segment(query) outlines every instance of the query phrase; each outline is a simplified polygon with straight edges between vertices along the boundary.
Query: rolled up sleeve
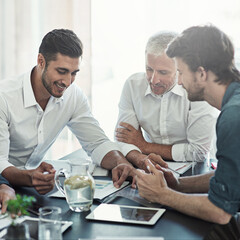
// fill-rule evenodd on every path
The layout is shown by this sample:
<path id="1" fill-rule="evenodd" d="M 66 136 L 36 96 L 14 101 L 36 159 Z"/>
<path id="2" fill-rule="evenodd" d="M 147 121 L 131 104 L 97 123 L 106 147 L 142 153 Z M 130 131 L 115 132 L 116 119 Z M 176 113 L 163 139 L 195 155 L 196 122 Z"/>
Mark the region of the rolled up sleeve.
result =
<path id="1" fill-rule="evenodd" d="M 215 177 L 212 177 L 210 181 L 210 188 L 208 197 L 211 202 L 215 205 L 232 215 L 236 213 L 239 209 L 240 203 L 240 189 L 236 189 L 232 187 L 222 183 L 218 182 Z"/>
<path id="2" fill-rule="evenodd" d="M 101 144 L 92 151 L 91 157 L 94 163 L 100 166 L 102 160 L 107 153 L 114 150 L 119 151 L 120 151 L 119 145 L 114 142 L 108 141 Z"/>

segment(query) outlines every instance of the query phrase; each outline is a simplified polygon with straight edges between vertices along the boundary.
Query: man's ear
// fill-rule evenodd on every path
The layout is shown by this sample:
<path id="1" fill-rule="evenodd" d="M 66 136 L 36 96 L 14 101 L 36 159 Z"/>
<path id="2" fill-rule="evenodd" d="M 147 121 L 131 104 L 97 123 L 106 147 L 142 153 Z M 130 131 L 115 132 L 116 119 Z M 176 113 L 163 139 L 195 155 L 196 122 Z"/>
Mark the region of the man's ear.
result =
<path id="1" fill-rule="evenodd" d="M 206 81 L 207 77 L 207 71 L 203 68 L 205 67 L 199 66 L 197 70 L 198 76 L 198 78 L 202 81 Z"/>
<path id="2" fill-rule="evenodd" d="M 40 53 L 38 54 L 37 63 L 40 68 L 44 68 L 45 66 L 45 62 L 46 64 L 44 56 Z"/>

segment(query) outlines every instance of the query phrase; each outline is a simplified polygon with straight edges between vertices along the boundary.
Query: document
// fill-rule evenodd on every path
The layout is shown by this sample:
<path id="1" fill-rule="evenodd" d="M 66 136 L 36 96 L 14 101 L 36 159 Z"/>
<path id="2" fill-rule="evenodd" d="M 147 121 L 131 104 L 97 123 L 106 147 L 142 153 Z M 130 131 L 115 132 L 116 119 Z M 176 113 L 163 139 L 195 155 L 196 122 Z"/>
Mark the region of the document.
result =
<path id="1" fill-rule="evenodd" d="M 142 236 L 132 237 L 133 236 L 129 237 L 109 237 L 105 236 L 107 237 L 97 237 L 93 239 L 94 238 L 89 239 L 83 238 L 78 238 L 78 240 L 164 240 L 164 238 L 162 237 L 154 237 L 144 236 L 146 237 Z"/>
<path id="2" fill-rule="evenodd" d="M 170 170 L 173 170 L 179 174 L 183 174 L 184 173 L 189 169 L 192 167 L 192 162 L 178 162 L 166 161 L 166 163 L 167 163 Z"/>
<path id="3" fill-rule="evenodd" d="M 101 180 L 97 179 L 96 181 L 95 179 L 95 188 L 94 199 L 101 200 L 110 195 L 120 190 L 129 184 L 129 182 L 125 181 L 120 188 L 115 188 L 113 184 L 112 180 Z M 60 191 L 56 191 L 56 192 L 51 193 L 47 196 L 50 197 L 65 198 L 65 197 Z"/>
<path id="4" fill-rule="evenodd" d="M 22 216 L 15 220 L 17 224 L 18 223 L 24 223 L 28 225 L 29 227 L 31 239 L 37 239 L 38 237 L 38 224 L 39 218 L 35 218 L 28 216 Z M 2 220 L 4 219 L 0 219 L 0 227 L 1 225 L 0 231 L 0 238 L 1 240 L 5 236 L 7 232 L 7 228 L 11 223 L 11 218 L 9 215 L 3 222 Z M 74 223 L 71 221 L 61 221 L 61 229 L 62 233 L 69 227 Z M 7 218 L 8 220 L 8 225 L 7 222 Z M 4 230 L 3 227 L 3 226 L 5 226 Z M 6 225 L 2 225 L 2 223 L 4 224 Z M 1 231 L 2 228 L 3 230 Z"/>
<path id="5" fill-rule="evenodd" d="M 120 188 L 115 188 L 113 184 L 112 180 L 95 180 L 95 190 L 94 199 L 96 199 L 101 200 L 110 195 L 120 190 L 129 184 L 129 182 L 125 181 L 121 186 Z"/>

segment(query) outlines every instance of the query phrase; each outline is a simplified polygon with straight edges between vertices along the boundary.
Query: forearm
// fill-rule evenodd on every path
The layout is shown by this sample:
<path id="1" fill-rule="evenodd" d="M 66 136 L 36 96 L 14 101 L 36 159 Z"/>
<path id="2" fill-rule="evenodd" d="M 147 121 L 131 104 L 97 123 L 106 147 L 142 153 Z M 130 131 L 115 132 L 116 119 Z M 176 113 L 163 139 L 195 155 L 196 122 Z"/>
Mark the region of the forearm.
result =
<path id="1" fill-rule="evenodd" d="M 177 192 L 169 189 L 165 195 L 164 200 L 160 203 L 166 205 L 175 209 L 181 212 L 194 217 L 200 218 L 204 220 L 221 224 L 225 224 L 229 222 L 231 218 L 231 215 L 227 213 L 223 210 L 219 208 L 209 201 L 207 194 L 186 194 Z"/>
<path id="2" fill-rule="evenodd" d="M 32 179 L 31 174 L 32 176 L 32 170 L 22 170 L 15 168 L 17 167 L 10 166 L 12 167 L 7 167 L 4 171 L 3 169 L 2 176 L 4 177 L 8 180 L 10 184 L 17 186 L 32 186 Z"/>
<path id="3" fill-rule="evenodd" d="M 165 160 L 173 160 L 172 155 L 172 145 L 166 145 L 162 144 L 150 143 L 147 142 L 143 148 L 141 150 L 143 153 L 149 155 L 147 154 L 154 153 L 159 155 Z"/>
<path id="4" fill-rule="evenodd" d="M 111 170 L 112 169 L 118 165 L 124 163 L 130 165 L 132 164 L 125 158 L 121 152 L 115 150 L 107 153 L 104 157 L 101 163 L 101 167 Z"/>
<path id="5" fill-rule="evenodd" d="M 209 184 L 210 178 L 214 175 L 214 171 L 212 171 L 205 174 L 198 175 L 194 176 L 185 177 L 181 177 L 178 179 L 179 183 L 177 188 L 176 190 L 181 192 L 190 193 L 207 193 L 209 189 Z"/>

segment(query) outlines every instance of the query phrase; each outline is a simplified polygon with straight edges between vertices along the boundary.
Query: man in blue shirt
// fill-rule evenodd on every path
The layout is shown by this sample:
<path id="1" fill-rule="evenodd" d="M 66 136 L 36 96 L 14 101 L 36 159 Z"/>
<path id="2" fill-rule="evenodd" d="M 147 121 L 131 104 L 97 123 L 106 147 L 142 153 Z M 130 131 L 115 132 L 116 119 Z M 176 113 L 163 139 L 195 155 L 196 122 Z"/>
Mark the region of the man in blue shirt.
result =
<path id="1" fill-rule="evenodd" d="M 8 201 L 10 199 L 14 199 L 15 197 L 15 193 L 14 189 L 11 188 L 8 182 L 5 178 L 4 179 L 0 173 L 0 205 L 1 211 L 0 213 L 5 213 L 6 211 L 7 206 L 6 201 Z"/>
<path id="2" fill-rule="evenodd" d="M 174 178 L 171 172 L 159 166 L 156 168 L 146 159 L 146 166 L 150 173 L 136 171 L 137 177 L 137 183 L 140 195 L 152 202 L 157 202 L 171 207 L 183 213 L 209 221 L 221 224 L 228 224 L 231 218 L 240 208 L 240 103 L 240 74 L 234 64 L 234 48 L 228 36 L 213 25 L 192 27 L 186 30 L 169 45 L 166 52 L 169 57 L 175 58 L 179 74 L 178 83 L 184 87 L 188 93 L 188 99 L 191 101 L 207 101 L 208 103 L 221 111 L 216 125 L 217 139 L 217 152 L 218 166 L 215 172 L 214 171 L 198 176 Z"/>

